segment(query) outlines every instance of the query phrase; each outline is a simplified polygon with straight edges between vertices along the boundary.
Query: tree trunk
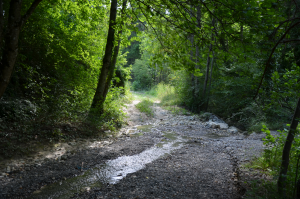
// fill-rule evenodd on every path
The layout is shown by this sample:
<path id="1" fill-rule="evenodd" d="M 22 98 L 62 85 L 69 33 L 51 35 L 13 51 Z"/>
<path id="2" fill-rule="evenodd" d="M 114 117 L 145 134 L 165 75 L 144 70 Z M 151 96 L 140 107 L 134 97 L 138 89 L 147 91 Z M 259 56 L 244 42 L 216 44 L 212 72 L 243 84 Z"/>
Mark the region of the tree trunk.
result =
<path id="1" fill-rule="evenodd" d="M 213 67 L 214 63 L 214 58 L 215 60 L 214 55 L 214 50 L 213 53 L 212 51 L 213 55 L 211 62 L 210 76 L 209 79 L 209 86 L 207 95 L 207 99 L 205 109 L 204 111 L 207 111 L 209 102 L 210 92 L 211 88 L 212 76 Z"/>
<path id="2" fill-rule="evenodd" d="M 113 77 L 116 63 L 120 47 L 120 43 L 121 41 L 119 38 L 118 43 L 115 47 L 114 45 L 115 37 L 115 31 L 114 26 L 116 25 L 117 7 L 117 0 L 112 0 L 111 4 L 109 29 L 108 34 L 106 47 L 105 54 L 103 60 L 103 64 L 99 78 L 99 79 L 96 91 L 91 107 L 93 109 L 97 108 L 96 111 L 99 111 L 100 114 L 104 113 L 103 112 L 103 106 L 109 89 L 111 84 L 111 81 Z M 124 0 L 123 3 L 121 13 L 122 13 L 122 17 L 124 17 L 127 1 L 128 0 Z M 118 31 L 118 35 L 122 35 L 122 30 Z"/>
<path id="3" fill-rule="evenodd" d="M 300 99 L 299 97 L 296 107 L 291 123 L 290 127 L 285 143 L 283 150 L 281 165 L 279 176 L 277 183 L 278 189 L 279 194 L 284 197 L 285 195 L 286 180 L 286 176 L 289 164 L 290 152 L 291 147 L 294 140 L 294 137 L 297 132 L 296 128 L 297 128 L 300 118 Z M 300 67 L 300 47 L 297 45 L 295 45 L 294 52 L 294 57 L 296 61 L 296 65 Z M 299 29 L 294 29 L 291 33 L 293 37 L 298 37 L 299 33 L 300 33 Z"/>
<path id="4" fill-rule="evenodd" d="M 10 3 L 8 18 L 7 27 L 5 31 L 4 42 L 4 47 L 2 53 L 2 57 L 0 61 L 0 99 L 1 99 L 7 87 L 11 77 L 14 67 L 18 54 L 18 44 L 20 32 L 22 28 L 31 14 L 32 14 L 35 9 L 42 0 L 35 0 L 27 11 L 25 15 L 21 16 L 22 0 L 11 0 Z M 0 18 L 0 25 L 2 29 L 0 30 L 1 38 L 4 33 L 4 20 L 3 15 Z M 3 14 L 3 2 L 1 1 L 0 11 L 2 9 L 1 15 Z"/>
<path id="5" fill-rule="evenodd" d="M 189 41 L 190 39 L 190 59 L 193 65 L 195 61 L 194 48 L 194 36 L 191 32 L 190 36 Z M 191 77 L 192 93 L 193 99 L 194 97 L 193 101 L 197 100 L 195 98 L 195 80 L 196 82 L 195 78 L 196 78 L 192 72 Z M 192 22 L 193 20 L 193 5 L 191 1 L 190 10 L 190 14 L 189 12 L 190 16 Z"/>
<path id="6" fill-rule="evenodd" d="M 208 80 L 209 76 L 209 69 L 211 58 L 210 59 L 210 54 L 212 50 L 212 44 L 210 44 L 209 49 L 207 60 L 206 69 L 205 78 L 203 87 L 202 98 L 205 98 L 207 85 Z"/>
<path id="7" fill-rule="evenodd" d="M 111 84 L 111 81 L 114 75 L 114 72 L 117 59 L 119 50 L 120 42 L 120 41 L 119 39 L 117 46 L 114 47 L 114 51 L 110 66 L 109 65 L 109 69 L 107 79 L 105 83 L 105 86 L 103 96 L 103 100 L 104 98 L 103 102 L 103 104 L 105 100 L 109 89 Z M 123 33 L 121 32 L 123 31 L 119 31 L 119 34 Z"/>
<path id="8" fill-rule="evenodd" d="M 158 73 L 157 71 L 158 71 L 157 67 L 158 69 L 157 64 L 156 62 L 155 65 L 155 78 L 156 86 L 159 82 Z"/>
<path id="9" fill-rule="evenodd" d="M 103 96 L 104 99 L 103 104 L 105 100 L 109 89 L 111 84 L 111 81 L 114 75 L 114 72 L 118 55 L 120 47 L 121 39 L 119 38 L 117 46 L 114 47 L 113 57 L 112 58 L 109 68 L 108 76 L 105 85 Z M 122 11 L 121 9 L 122 17 L 126 17 L 124 15 L 126 7 L 127 1 L 128 0 L 123 0 Z M 122 26 L 121 28 L 118 32 L 118 35 L 121 36 L 122 32 Z"/>
<path id="10" fill-rule="evenodd" d="M 205 78 L 203 88 L 202 94 L 201 98 L 202 97 L 201 101 L 200 108 L 199 112 L 202 111 L 206 110 L 206 104 L 205 102 L 207 85 L 209 77 L 209 68 L 211 60 L 210 56 L 209 56 L 212 50 L 212 44 L 210 44 L 209 49 L 207 60 L 206 69 Z"/>
<path id="11" fill-rule="evenodd" d="M 113 49 L 115 38 L 115 31 L 114 26 L 116 25 L 117 7 L 117 0 L 112 0 L 111 2 L 110 15 L 109 23 L 109 27 L 106 46 L 104 58 L 103 56 L 103 62 L 97 86 L 96 93 L 95 93 L 91 107 L 92 109 L 99 108 L 98 110 L 102 111 L 103 110 L 103 106 L 105 99 L 105 89 L 106 83 L 108 79 L 107 79 L 111 66 L 111 62 L 113 53 Z"/>
<path id="12" fill-rule="evenodd" d="M 16 1 L 12 0 L 10 3 L 7 32 L 4 39 L 5 39 L 4 48 L 2 53 L 2 57 L 0 65 L 0 97 L 2 97 L 8 85 L 15 63 L 18 53 L 18 43 L 20 31 L 21 13 L 21 1 Z"/>
<path id="13" fill-rule="evenodd" d="M 121 39 L 119 38 L 118 43 L 117 46 L 114 47 L 114 52 L 112 60 L 110 66 L 109 72 L 106 83 L 104 93 L 104 99 L 103 104 L 105 100 L 109 89 L 111 84 L 111 81 L 113 77 L 115 68 L 118 55 L 120 47 Z M 123 0 L 122 8 L 121 13 L 121 18 L 125 17 L 125 11 L 127 3 L 127 0 Z M 123 34 L 122 33 L 122 26 L 121 28 L 118 32 L 119 37 Z"/>
<path id="14" fill-rule="evenodd" d="M 205 101 L 206 95 L 207 85 L 209 77 L 209 68 L 211 60 L 210 55 L 212 51 L 212 42 L 209 46 L 209 50 L 207 59 L 206 70 L 204 83 L 203 87 L 202 96 L 202 101 L 203 101 L 201 106 L 200 107 L 200 111 L 202 110 L 206 110 L 206 105 Z M 214 35 L 212 32 L 211 37 L 212 41 L 214 41 Z M 213 17 L 212 22 L 213 27 L 215 23 L 215 19 Z"/>
<path id="15" fill-rule="evenodd" d="M 195 57 L 193 47 L 194 49 L 194 36 L 192 33 L 190 36 L 191 49 L 190 52 L 190 59 L 192 62 L 193 63 L 195 62 L 194 57 Z M 196 78 L 194 74 L 192 72 L 191 77 L 191 84 L 193 88 L 192 91 L 192 96 L 195 97 L 195 77 Z M 193 99 L 196 100 L 195 98 Z"/>
<path id="16" fill-rule="evenodd" d="M 194 95 L 195 100 L 198 100 L 199 92 L 200 88 L 198 87 L 200 86 L 198 81 L 198 77 L 196 75 L 194 78 L 194 84 L 195 88 Z M 200 65 L 200 59 L 199 50 L 199 46 L 196 42 L 195 44 L 196 52 L 196 63 L 195 68 L 198 69 L 199 69 Z M 200 6 L 197 6 L 197 26 L 200 30 L 201 26 L 201 22 L 200 24 L 201 16 L 201 10 Z M 200 35 L 200 32 L 199 33 Z"/>
<path id="17" fill-rule="evenodd" d="M 297 104 L 291 123 L 290 127 L 285 143 L 283 150 L 281 165 L 279 177 L 277 182 L 278 190 L 279 194 L 284 197 L 285 195 L 285 188 L 286 184 L 285 182 L 287 177 L 286 176 L 288 168 L 290 155 L 290 151 L 294 138 L 299 121 L 300 115 L 300 99 L 299 97 Z"/>
<path id="18" fill-rule="evenodd" d="M 0 13 L 3 13 L 1 14 L 0 15 L 0 53 L 2 50 L 3 39 L 4 29 L 4 22 L 3 7 L 4 3 L 3 0 L 0 0 Z"/>

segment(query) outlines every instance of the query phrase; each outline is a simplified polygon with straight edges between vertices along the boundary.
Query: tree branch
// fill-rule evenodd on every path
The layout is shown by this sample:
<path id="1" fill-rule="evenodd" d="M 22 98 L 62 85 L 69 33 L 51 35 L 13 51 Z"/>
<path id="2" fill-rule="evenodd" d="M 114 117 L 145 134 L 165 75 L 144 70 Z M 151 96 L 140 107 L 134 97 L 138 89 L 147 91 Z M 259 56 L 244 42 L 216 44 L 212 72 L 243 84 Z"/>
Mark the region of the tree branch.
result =
<path id="1" fill-rule="evenodd" d="M 3 10 L 3 6 L 4 2 L 1 0 L 0 1 L 0 50 L 1 52 L 2 40 L 3 42 L 4 27 L 4 21 Z"/>
<path id="2" fill-rule="evenodd" d="M 131 8 L 132 12 L 136 19 L 137 20 L 143 25 L 146 30 L 148 30 L 148 28 L 149 27 L 145 26 L 145 24 L 141 21 L 140 20 L 135 12 L 134 11 L 132 6 Z M 131 3 L 130 0 L 129 2 Z"/>
<path id="3" fill-rule="evenodd" d="M 279 43 L 283 43 L 296 42 L 300 42 L 300 39 L 292 39 L 288 40 L 284 40 Z"/>
<path id="4" fill-rule="evenodd" d="M 299 22 L 297 22 L 289 27 L 286 31 L 277 42 L 273 48 L 272 49 L 271 54 L 270 54 L 268 59 L 266 63 L 266 64 L 261 80 L 259 85 L 257 89 L 257 91 L 254 97 L 254 99 L 257 97 L 259 90 L 262 84 L 262 82 L 263 80 L 268 67 L 270 66 L 270 64 L 272 56 L 275 51 L 277 47 L 285 37 L 289 31 L 295 27 L 300 24 L 300 20 Z"/>
<path id="5" fill-rule="evenodd" d="M 237 39 L 238 41 L 239 39 L 240 38 L 233 36 L 233 35 L 229 33 L 225 30 L 223 21 L 221 20 L 211 11 L 210 10 L 207 6 L 206 3 L 202 2 L 202 3 L 207 10 L 211 15 L 217 19 L 217 21 L 219 21 L 221 25 L 224 32 L 233 38 Z"/>
<path id="6" fill-rule="evenodd" d="M 34 1 L 31 5 L 29 9 L 27 10 L 26 14 L 22 16 L 21 21 L 21 25 L 20 23 L 21 30 L 25 24 L 27 20 L 34 11 L 38 5 L 42 0 L 34 0 Z"/>
<path id="7" fill-rule="evenodd" d="M 155 29 L 151 24 L 149 21 L 148 17 L 147 16 L 142 10 L 139 4 L 139 9 L 140 7 L 141 11 L 146 18 L 146 19 L 150 26 L 153 30 L 156 35 L 158 40 L 162 46 L 163 48 L 164 46 L 157 33 Z"/>
<path id="8" fill-rule="evenodd" d="M 300 17 L 295 17 L 297 18 L 293 18 L 280 22 L 278 26 L 278 27 L 275 28 L 273 32 L 272 32 L 270 36 L 275 36 L 276 33 L 281 26 L 287 22 L 293 21 L 298 19 L 299 21 Z"/>

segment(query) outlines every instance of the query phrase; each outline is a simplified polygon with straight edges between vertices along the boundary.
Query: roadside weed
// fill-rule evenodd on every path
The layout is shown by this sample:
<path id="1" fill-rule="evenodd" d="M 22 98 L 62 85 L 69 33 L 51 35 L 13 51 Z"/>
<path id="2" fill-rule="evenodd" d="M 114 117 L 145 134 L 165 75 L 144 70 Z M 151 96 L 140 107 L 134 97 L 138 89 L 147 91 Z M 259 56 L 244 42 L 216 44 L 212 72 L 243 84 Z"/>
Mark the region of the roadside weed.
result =
<path id="1" fill-rule="evenodd" d="M 145 113 L 147 114 L 145 115 L 152 116 L 154 115 L 153 111 L 151 107 L 153 106 L 153 102 L 151 100 L 147 99 L 146 99 L 144 100 L 143 100 L 137 104 L 135 105 L 138 110 Z"/>

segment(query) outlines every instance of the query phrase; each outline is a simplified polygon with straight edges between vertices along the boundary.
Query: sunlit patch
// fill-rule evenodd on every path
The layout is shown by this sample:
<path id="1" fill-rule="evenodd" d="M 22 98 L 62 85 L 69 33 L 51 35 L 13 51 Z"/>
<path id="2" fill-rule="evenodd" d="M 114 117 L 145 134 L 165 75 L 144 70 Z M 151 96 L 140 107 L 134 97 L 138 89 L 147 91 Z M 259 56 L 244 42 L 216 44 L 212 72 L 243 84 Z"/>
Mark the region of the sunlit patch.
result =
<path id="1" fill-rule="evenodd" d="M 66 153 L 66 151 L 65 147 L 59 147 L 55 148 L 55 151 L 51 153 L 52 152 L 48 152 L 48 153 L 45 157 L 49 159 L 56 159 L 60 157 Z"/>
<path id="2" fill-rule="evenodd" d="M 134 173 L 144 168 L 148 164 L 158 159 L 159 158 L 169 154 L 174 150 L 181 148 L 187 140 L 179 136 L 177 136 L 175 140 L 170 140 L 162 145 L 152 147 L 142 152 L 142 153 L 131 156 L 122 156 L 116 159 L 107 161 L 105 164 L 97 165 L 96 167 L 85 172 L 81 175 L 67 180 L 49 185 L 40 190 L 35 192 L 32 196 L 34 198 L 69 198 L 75 193 L 83 191 L 89 191 L 91 187 L 102 186 L 108 184 L 113 184 L 117 183 L 131 173 Z"/>
<path id="3" fill-rule="evenodd" d="M 103 147 L 103 146 L 102 142 L 98 141 L 93 142 L 90 146 L 89 144 L 89 148 L 99 148 Z"/>

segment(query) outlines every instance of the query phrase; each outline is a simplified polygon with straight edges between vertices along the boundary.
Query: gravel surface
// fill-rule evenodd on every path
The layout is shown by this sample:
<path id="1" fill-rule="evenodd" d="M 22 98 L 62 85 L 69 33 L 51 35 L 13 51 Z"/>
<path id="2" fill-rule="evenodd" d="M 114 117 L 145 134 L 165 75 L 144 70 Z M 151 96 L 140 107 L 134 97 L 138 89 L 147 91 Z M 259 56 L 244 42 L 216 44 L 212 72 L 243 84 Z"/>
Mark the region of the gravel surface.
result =
<path id="1" fill-rule="evenodd" d="M 78 140 L 68 144 L 68 150 L 63 149 L 62 145 L 56 147 L 53 151 L 65 150 L 63 155 L 28 164 L 27 160 L 14 160 L 15 166 L 13 167 L 12 162 L 5 165 L 6 171 L 1 171 L 0 186 L 0 198 L 141 198 L 212 198 L 229 199 L 242 198 L 246 190 L 243 182 L 253 178 L 251 171 L 241 169 L 241 165 L 261 153 L 263 147 L 262 142 L 263 134 L 254 134 L 247 136 L 239 132 L 235 132 L 220 128 L 217 123 L 210 125 L 195 115 L 173 115 L 163 109 L 156 104 L 153 108 L 155 113 L 152 119 L 137 110 L 134 105 L 139 101 L 134 101 L 127 109 L 129 115 L 128 126 L 121 129 L 115 138 L 109 138 L 99 141 L 95 140 L 81 141 L 86 143 L 78 145 Z"/>

